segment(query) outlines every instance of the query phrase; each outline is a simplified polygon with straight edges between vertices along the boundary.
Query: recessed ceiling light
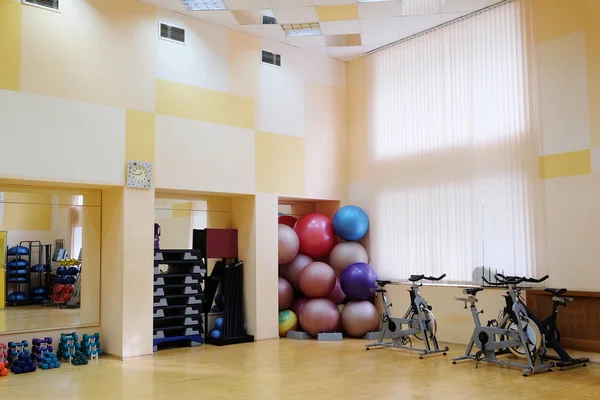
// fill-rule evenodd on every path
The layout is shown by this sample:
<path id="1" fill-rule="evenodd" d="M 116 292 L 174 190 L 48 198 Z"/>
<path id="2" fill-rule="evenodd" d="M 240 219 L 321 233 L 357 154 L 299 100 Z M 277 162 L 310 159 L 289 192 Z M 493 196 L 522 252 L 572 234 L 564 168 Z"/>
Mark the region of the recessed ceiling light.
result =
<path id="1" fill-rule="evenodd" d="M 187 7 L 189 11 L 223 10 L 227 10 L 226 6 L 222 0 L 181 0 L 183 4 Z"/>
<path id="2" fill-rule="evenodd" d="M 319 22 L 309 22 L 311 23 L 289 24 L 283 24 L 281 25 L 287 36 L 311 36 L 322 35 Z"/>

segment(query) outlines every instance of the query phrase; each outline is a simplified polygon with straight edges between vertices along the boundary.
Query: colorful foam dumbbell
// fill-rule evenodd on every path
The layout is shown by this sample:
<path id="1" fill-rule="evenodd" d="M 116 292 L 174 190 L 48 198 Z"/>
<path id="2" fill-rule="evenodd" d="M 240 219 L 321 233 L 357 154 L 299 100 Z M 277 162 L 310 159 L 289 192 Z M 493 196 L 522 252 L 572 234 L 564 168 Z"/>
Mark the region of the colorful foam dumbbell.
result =
<path id="1" fill-rule="evenodd" d="M 11 368 L 11 372 L 18 374 L 34 372 L 37 368 L 34 362 L 30 359 L 29 354 L 25 355 L 26 354 L 19 354 L 15 359 L 12 364 Z"/>
<path id="2" fill-rule="evenodd" d="M 71 363 L 74 365 L 87 365 L 88 361 L 86 357 L 83 352 L 82 352 L 78 350 L 72 355 L 71 359 Z"/>
<path id="3" fill-rule="evenodd" d="M 51 369 L 60 368 L 61 364 L 55 354 L 51 352 L 45 352 L 41 357 L 41 362 L 37 365 L 44 370 Z"/>
<path id="4" fill-rule="evenodd" d="M 100 333 L 96 333 L 91 335 L 84 334 L 81 344 L 82 352 L 83 350 L 88 358 L 95 359 L 102 354 L 102 350 L 100 346 Z"/>
<path id="5" fill-rule="evenodd" d="M 8 358 L 7 349 L 7 345 L 3 343 L 0 343 L 0 377 L 8 375 L 9 370 L 8 369 L 9 361 L 8 363 L 7 356 Z"/>

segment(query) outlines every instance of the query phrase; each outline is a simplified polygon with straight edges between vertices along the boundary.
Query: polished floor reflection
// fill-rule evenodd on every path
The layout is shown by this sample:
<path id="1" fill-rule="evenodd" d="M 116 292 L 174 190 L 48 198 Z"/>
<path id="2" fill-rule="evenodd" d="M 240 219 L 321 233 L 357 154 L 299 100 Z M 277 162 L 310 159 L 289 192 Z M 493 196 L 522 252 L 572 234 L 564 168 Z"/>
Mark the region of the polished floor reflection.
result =
<path id="1" fill-rule="evenodd" d="M 600 392 L 600 365 L 564 371 L 556 371 L 523 378 L 518 370 L 483 364 L 476 369 L 474 361 L 452 366 L 449 358 L 459 354 L 465 349 L 454 345 L 447 357 L 435 356 L 419 360 L 417 355 L 391 349 L 365 351 L 363 340 L 346 340 L 339 342 L 296 341 L 284 339 L 222 347 L 206 346 L 159 351 L 152 357 L 143 357 L 122 362 L 115 359 L 101 358 L 98 362 L 79 367 L 65 364 L 59 370 L 41 371 L 30 374 L 0 378 L 0 398 L 45 399 L 207 399 L 308 400 L 399 399 L 544 399 L 560 396 L 571 399 L 597 399 Z"/>
<path id="2" fill-rule="evenodd" d="M 39 305 L 28 306 L 8 307 L 4 309 L 0 309 L 0 334 L 7 332 L 18 332 L 45 329 L 80 326 L 80 309 L 61 309 L 57 307 L 43 307 Z"/>

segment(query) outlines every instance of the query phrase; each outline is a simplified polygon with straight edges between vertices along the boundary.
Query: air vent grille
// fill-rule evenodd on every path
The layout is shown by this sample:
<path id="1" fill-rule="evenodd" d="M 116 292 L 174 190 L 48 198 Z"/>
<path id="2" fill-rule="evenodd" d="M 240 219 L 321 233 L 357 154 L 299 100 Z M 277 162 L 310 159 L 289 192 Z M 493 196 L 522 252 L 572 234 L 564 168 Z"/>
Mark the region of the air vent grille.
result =
<path id="1" fill-rule="evenodd" d="M 185 43 L 185 29 L 162 23 L 160 23 L 160 37 L 166 39 L 181 43 Z"/>
<path id="2" fill-rule="evenodd" d="M 281 55 L 264 50 L 261 50 L 262 54 L 261 55 L 261 59 L 262 63 L 268 64 L 280 67 L 281 65 Z"/>
<path id="3" fill-rule="evenodd" d="M 59 10 L 59 0 L 23 0 L 23 3 L 26 4 L 38 6 L 47 8 L 55 10 Z"/>
<path id="4" fill-rule="evenodd" d="M 262 15 L 262 24 L 278 24 L 278 23 L 275 17 L 270 16 L 266 15 Z"/>

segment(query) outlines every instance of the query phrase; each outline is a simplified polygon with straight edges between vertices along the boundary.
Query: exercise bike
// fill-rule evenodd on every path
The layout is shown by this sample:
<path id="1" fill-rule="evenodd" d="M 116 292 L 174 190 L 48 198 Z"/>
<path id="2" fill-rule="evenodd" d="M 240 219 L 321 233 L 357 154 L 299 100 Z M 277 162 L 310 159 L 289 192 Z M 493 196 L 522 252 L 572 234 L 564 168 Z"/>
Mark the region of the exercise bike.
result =
<path id="1" fill-rule="evenodd" d="M 551 314 L 546 318 L 542 320 L 537 319 L 526 305 L 522 297 L 520 288 L 514 288 L 516 295 L 528 314 L 530 319 L 534 321 L 545 341 L 545 346 L 554 350 L 556 355 L 545 354 L 544 357 L 549 360 L 557 361 L 555 365 L 561 369 L 579 365 L 585 366 L 589 362 L 589 358 L 572 358 L 560 343 L 560 333 L 556 325 L 558 310 L 560 306 L 566 307 L 568 303 L 573 301 L 573 298 L 565 297 L 560 296 L 568 291 L 562 287 L 562 289 L 546 288 L 545 291 L 552 294 L 553 306 Z M 508 324 L 514 324 L 513 315 L 506 311 L 512 309 L 513 299 L 514 296 L 506 296 L 506 307 L 501 317 L 504 321 L 508 315 Z M 522 277 L 512 276 L 505 276 L 501 274 L 496 274 L 495 276 L 497 283 L 506 284 L 513 280 L 519 279 Z M 523 357 L 524 352 L 519 348 L 514 348 L 510 351 L 515 355 Z"/>
<path id="2" fill-rule="evenodd" d="M 499 320 L 489 320 L 486 326 L 482 326 L 480 321 L 479 314 L 483 314 L 483 310 L 478 312 L 476 304 L 478 300 L 476 294 L 485 289 L 481 288 L 467 288 L 462 291 L 469 297 L 463 298 L 455 298 L 455 300 L 464 302 L 465 310 L 468 304 L 474 321 L 475 328 L 464 355 L 452 359 L 453 364 L 466 359 L 482 362 L 494 363 L 507 366 L 522 368 L 523 376 L 546 370 L 550 371 L 555 366 L 554 362 L 547 362 L 545 345 L 542 334 L 537 324 L 530 317 L 528 311 L 518 296 L 519 290 L 516 286 L 524 282 L 533 283 L 540 283 L 546 280 L 548 276 L 538 279 L 518 277 L 505 280 L 501 283 L 492 283 L 483 278 L 484 282 L 492 286 L 509 286 L 507 308 Z M 526 359 L 526 363 L 522 363 L 500 360 L 496 357 L 509 352 Z M 475 346 L 480 350 L 471 355 Z"/>
<path id="3" fill-rule="evenodd" d="M 384 311 L 381 315 L 382 328 L 379 341 L 366 345 L 366 351 L 374 347 L 390 347 L 404 349 L 412 351 L 419 351 L 419 358 L 423 359 L 423 355 L 439 353 L 445 355 L 449 348 L 440 349 L 436 338 L 437 322 L 432 312 L 432 308 L 420 294 L 421 280 L 439 281 L 447 275 L 443 274 L 439 277 L 427 277 L 423 275 L 412 275 L 408 280 L 412 282 L 412 286 L 409 290 L 411 304 L 402 318 L 391 317 L 390 309 L 393 305 L 387 299 L 385 286 L 393 283 L 389 281 L 377 281 L 379 288 L 374 291 L 381 294 Z M 424 342 L 424 348 L 413 348 L 411 336 Z"/>

